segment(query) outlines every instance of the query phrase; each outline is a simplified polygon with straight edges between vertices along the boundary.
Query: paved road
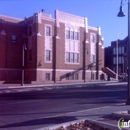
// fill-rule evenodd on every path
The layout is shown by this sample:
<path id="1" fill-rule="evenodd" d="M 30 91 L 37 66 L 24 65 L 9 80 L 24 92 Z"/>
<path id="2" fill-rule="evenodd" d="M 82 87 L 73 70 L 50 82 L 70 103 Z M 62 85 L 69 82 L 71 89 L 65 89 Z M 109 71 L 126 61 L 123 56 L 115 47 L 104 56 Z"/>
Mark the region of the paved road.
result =
<path id="1" fill-rule="evenodd" d="M 125 85 L 114 85 L 110 84 L 112 85 L 93 86 L 89 87 L 90 86 L 84 87 L 80 86 L 73 88 L 54 89 L 48 90 L 43 90 L 42 88 L 38 88 L 37 92 L 36 89 L 32 89 L 29 91 L 20 91 L 16 89 L 15 88 L 13 92 L 4 94 L 5 93 L 0 93 L 0 129 L 11 130 L 30 130 L 43 127 L 43 126 L 47 126 L 52 124 L 56 124 L 60 122 L 60 118 L 54 121 L 53 116 L 54 116 L 71 112 L 85 110 L 99 107 L 111 105 L 111 104 L 124 103 L 126 100 L 126 94 L 127 86 Z M 71 119 L 69 120 L 73 120 L 75 119 Z"/>

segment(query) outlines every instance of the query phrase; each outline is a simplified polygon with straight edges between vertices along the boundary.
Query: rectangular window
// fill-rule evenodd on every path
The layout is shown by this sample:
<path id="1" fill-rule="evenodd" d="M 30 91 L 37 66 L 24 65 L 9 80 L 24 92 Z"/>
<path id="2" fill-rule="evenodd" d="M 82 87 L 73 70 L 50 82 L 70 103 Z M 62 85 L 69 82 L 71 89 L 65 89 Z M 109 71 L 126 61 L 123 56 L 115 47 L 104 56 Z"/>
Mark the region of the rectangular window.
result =
<path id="1" fill-rule="evenodd" d="M 74 53 L 70 53 L 70 62 L 74 62 Z"/>
<path id="2" fill-rule="evenodd" d="M 94 80 L 94 73 L 91 73 L 91 79 Z"/>
<path id="3" fill-rule="evenodd" d="M 121 64 L 121 61 L 122 57 L 118 57 L 118 63 Z"/>
<path id="4" fill-rule="evenodd" d="M 50 61 L 50 50 L 46 50 L 46 61 Z"/>
<path id="5" fill-rule="evenodd" d="M 75 73 L 75 80 L 78 80 L 78 73 Z"/>
<path id="6" fill-rule="evenodd" d="M 71 79 L 74 80 L 74 73 L 71 74 Z"/>
<path id="7" fill-rule="evenodd" d="M 78 63 L 79 58 L 79 54 L 78 53 L 74 53 L 74 62 L 77 63 Z"/>
<path id="8" fill-rule="evenodd" d="M 72 30 L 70 33 L 70 38 L 73 39 L 74 39 L 74 32 Z"/>
<path id="9" fill-rule="evenodd" d="M 124 64 L 124 57 L 122 57 L 122 64 Z"/>
<path id="10" fill-rule="evenodd" d="M 123 48 L 119 47 L 118 52 L 118 54 L 121 54 L 121 49 Z"/>
<path id="11" fill-rule="evenodd" d="M 116 54 L 116 48 L 113 48 L 113 54 Z"/>
<path id="12" fill-rule="evenodd" d="M 29 36 L 33 35 L 32 34 L 32 26 L 29 26 Z"/>
<path id="13" fill-rule="evenodd" d="M 70 62 L 70 53 L 68 52 L 66 52 L 66 62 Z"/>
<path id="14" fill-rule="evenodd" d="M 75 40 L 79 40 L 79 33 L 78 32 L 74 32 L 74 38 Z"/>
<path id="15" fill-rule="evenodd" d="M 122 47 L 122 54 L 124 54 L 124 47 Z"/>
<path id="16" fill-rule="evenodd" d="M 46 73 L 45 76 L 45 80 L 50 80 L 50 73 Z"/>
<path id="17" fill-rule="evenodd" d="M 70 39 L 70 31 L 68 30 L 66 30 L 66 39 Z"/>
<path id="18" fill-rule="evenodd" d="M 16 43 L 17 39 L 17 37 L 14 33 L 12 36 L 12 43 Z"/>
<path id="19" fill-rule="evenodd" d="M 94 63 L 95 61 L 95 55 L 91 54 L 91 63 Z"/>
<path id="20" fill-rule="evenodd" d="M 32 50 L 29 50 L 29 61 L 32 61 Z"/>
<path id="21" fill-rule="evenodd" d="M 91 34 L 91 43 L 95 43 L 95 35 L 93 34 Z"/>
<path id="22" fill-rule="evenodd" d="M 50 26 L 46 26 L 46 36 L 51 36 L 51 27 Z"/>
<path id="23" fill-rule="evenodd" d="M 113 64 L 116 64 L 116 57 L 113 57 Z"/>

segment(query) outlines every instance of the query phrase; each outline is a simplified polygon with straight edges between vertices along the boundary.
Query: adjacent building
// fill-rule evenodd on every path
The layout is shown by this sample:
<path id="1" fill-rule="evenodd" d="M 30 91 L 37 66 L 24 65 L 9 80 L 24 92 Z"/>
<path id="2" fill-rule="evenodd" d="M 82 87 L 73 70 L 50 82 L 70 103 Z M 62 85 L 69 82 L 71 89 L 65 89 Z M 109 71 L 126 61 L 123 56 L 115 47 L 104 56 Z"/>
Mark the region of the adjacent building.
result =
<path id="1" fill-rule="evenodd" d="M 99 80 L 102 73 L 102 69 L 104 66 L 104 49 L 103 44 L 104 41 L 101 35 L 101 27 L 94 27 L 88 26 L 88 22 L 87 18 L 82 17 L 62 12 L 58 10 L 55 11 L 55 18 L 52 18 L 50 14 L 47 14 L 42 10 L 30 17 L 26 17 L 24 20 L 16 18 L 0 15 L 0 83 L 7 82 L 20 82 L 22 79 L 23 69 L 24 71 L 24 81 L 29 83 L 60 82 L 82 81 L 91 80 Z"/>
<path id="2" fill-rule="evenodd" d="M 117 66 L 118 68 L 118 73 L 119 75 L 125 73 L 127 73 L 127 66 L 128 68 L 127 59 L 127 55 L 128 49 L 127 51 L 128 47 L 127 46 L 128 38 L 126 37 L 125 39 L 121 40 L 112 41 L 111 44 L 112 45 L 106 48 L 105 49 L 105 67 L 107 67 L 114 71 L 116 74 L 117 72 Z"/>

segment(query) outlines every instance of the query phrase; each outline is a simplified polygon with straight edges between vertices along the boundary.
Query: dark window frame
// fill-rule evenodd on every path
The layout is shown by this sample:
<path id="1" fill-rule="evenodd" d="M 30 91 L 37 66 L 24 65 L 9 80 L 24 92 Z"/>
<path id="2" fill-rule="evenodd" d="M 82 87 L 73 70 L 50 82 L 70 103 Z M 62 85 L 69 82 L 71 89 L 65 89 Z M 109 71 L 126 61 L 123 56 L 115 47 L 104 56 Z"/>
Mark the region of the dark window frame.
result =
<path id="1" fill-rule="evenodd" d="M 79 78 L 79 74 L 77 73 L 76 72 L 74 76 L 75 80 L 78 80 Z"/>
<path id="2" fill-rule="evenodd" d="M 66 62 L 70 62 L 70 52 L 66 52 Z"/>
<path id="3" fill-rule="evenodd" d="M 68 30 L 66 30 L 66 39 L 70 39 L 70 31 Z"/>
<path id="4" fill-rule="evenodd" d="M 51 61 L 51 50 L 46 50 L 46 61 Z"/>
<path id="5" fill-rule="evenodd" d="M 31 35 L 32 37 L 32 26 L 30 24 L 28 32 L 30 37 Z"/>
<path id="6" fill-rule="evenodd" d="M 17 42 L 17 38 L 16 34 L 12 34 L 11 38 L 12 42 L 12 43 L 16 43 Z"/>
<path id="7" fill-rule="evenodd" d="M 46 26 L 46 36 L 51 36 L 51 27 L 50 26 Z"/>
<path id="8" fill-rule="evenodd" d="M 45 73 L 45 80 L 50 80 L 50 73 Z"/>
<path id="9" fill-rule="evenodd" d="M 74 32 L 74 40 L 79 40 L 79 33 L 78 32 Z"/>

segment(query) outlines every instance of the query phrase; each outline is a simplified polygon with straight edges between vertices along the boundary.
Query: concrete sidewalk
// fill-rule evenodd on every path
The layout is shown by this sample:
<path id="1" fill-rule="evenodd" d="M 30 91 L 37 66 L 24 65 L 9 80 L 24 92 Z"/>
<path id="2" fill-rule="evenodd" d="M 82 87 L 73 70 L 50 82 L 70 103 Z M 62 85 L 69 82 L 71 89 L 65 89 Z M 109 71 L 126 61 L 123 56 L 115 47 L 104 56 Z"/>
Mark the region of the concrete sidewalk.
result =
<path id="1" fill-rule="evenodd" d="M 56 87 L 60 87 L 58 86 L 62 87 L 66 86 L 79 85 L 87 85 L 91 86 L 95 85 L 93 86 L 98 85 L 96 86 L 102 85 L 106 85 L 107 83 L 107 85 L 112 83 L 116 83 L 127 84 L 127 82 L 112 81 L 90 81 L 86 82 L 77 82 L 69 83 L 71 82 L 67 83 L 51 83 L 37 84 L 24 84 L 22 87 L 21 84 L 0 84 L 0 90 L 5 89 L 14 89 L 23 88 L 27 88 L 42 87 L 54 87 L 52 88 Z"/>
<path id="2" fill-rule="evenodd" d="M 118 122 L 121 117 L 116 117 L 113 113 L 121 111 L 124 111 L 130 109 L 130 106 L 126 106 L 125 104 L 116 104 L 118 105 L 110 106 L 102 107 L 98 108 L 94 108 L 92 109 L 86 110 L 75 112 L 71 112 L 66 114 L 62 114 L 58 116 L 52 117 L 48 117 L 48 119 L 50 118 L 56 120 L 60 120 L 60 122 L 64 121 L 63 122 L 65 123 L 60 123 L 58 125 L 58 121 L 56 125 L 55 124 L 37 129 L 38 130 L 57 130 L 55 129 L 62 127 L 60 126 L 64 126 L 65 127 L 70 125 L 71 124 L 77 123 L 83 121 L 87 120 L 88 121 L 99 125 L 105 128 L 107 128 L 111 130 L 119 130 L 118 126 Z M 127 130 L 130 129 L 130 128 L 126 129 L 125 127 L 123 130 Z"/>

